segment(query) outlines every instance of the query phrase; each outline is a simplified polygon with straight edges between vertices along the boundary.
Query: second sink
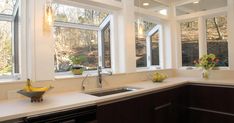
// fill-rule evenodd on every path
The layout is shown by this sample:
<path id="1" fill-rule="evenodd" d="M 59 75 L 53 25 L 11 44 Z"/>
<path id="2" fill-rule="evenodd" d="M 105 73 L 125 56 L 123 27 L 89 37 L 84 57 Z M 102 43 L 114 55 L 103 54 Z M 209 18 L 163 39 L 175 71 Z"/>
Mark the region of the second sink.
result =
<path id="1" fill-rule="evenodd" d="M 127 92 L 137 90 L 140 88 L 126 87 L 119 87 L 121 88 L 117 88 L 105 90 L 97 91 L 86 93 L 87 94 L 100 97 L 103 96 L 105 96 L 115 94 Z"/>

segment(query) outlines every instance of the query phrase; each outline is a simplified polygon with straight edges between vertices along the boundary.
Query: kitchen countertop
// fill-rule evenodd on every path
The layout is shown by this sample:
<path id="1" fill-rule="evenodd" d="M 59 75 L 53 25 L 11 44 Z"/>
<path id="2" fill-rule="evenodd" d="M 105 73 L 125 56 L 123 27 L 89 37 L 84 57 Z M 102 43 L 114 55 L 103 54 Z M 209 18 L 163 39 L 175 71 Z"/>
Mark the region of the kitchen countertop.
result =
<path id="1" fill-rule="evenodd" d="M 40 103 L 31 103 L 29 99 L 23 98 L 24 99 L 8 100 L 0 101 L 0 121 L 3 121 L 13 119 L 40 114 L 45 113 L 54 112 L 59 110 L 63 110 L 72 108 L 83 107 L 100 104 L 106 102 L 121 98 L 134 96 L 142 94 L 149 92 L 163 89 L 189 83 L 215 84 L 222 85 L 234 86 L 234 80 L 206 80 L 195 78 L 182 78 L 176 77 L 178 78 L 170 78 L 166 80 L 162 83 L 154 83 L 150 81 L 139 82 L 130 84 L 122 85 L 125 86 L 140 88 L 140 89 L 133 91 L 122 93 L 111 95 L 100 97 L 98 97 L 90 95 L 80 92 L 68 92 L 59 94 L 55 94 L 47 96 L 45 94 L 44 101 Z"/>

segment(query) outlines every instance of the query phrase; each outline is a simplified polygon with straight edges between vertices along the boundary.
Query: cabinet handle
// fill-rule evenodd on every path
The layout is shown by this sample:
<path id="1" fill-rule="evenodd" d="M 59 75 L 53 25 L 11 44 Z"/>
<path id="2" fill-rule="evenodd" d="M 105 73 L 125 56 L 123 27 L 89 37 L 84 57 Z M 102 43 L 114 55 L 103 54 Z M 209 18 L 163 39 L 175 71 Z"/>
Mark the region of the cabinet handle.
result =
<path id="1" fill-rule="evenodd" d="M 155 112 L 157 110 L 159 110 L 166 107 L 170 106 L 172 103 L 170 102 L 156 107 L 154 108 Z"/>

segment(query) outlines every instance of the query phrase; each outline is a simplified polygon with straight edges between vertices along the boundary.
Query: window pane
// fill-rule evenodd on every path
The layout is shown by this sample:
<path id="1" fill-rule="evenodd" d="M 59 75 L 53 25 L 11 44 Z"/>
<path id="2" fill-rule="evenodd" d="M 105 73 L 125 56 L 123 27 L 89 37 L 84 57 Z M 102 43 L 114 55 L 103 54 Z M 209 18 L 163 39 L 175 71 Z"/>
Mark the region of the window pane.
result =
<path id="1" fill-rule="evenodd" d="M 103 43 L 102 41 L 103 45 L 103 58 L 104 56 L 103 62 L 103 66 L 106 68 L 111 68 L 111 56 L 110 41 L 110 24 L 109 22 L 106 26 L 102 31 L 102 36 L 103 40 L 102 38 Z"/>
<path id="2" fill-rule="evenodd" d="M 12 35 L 11 28 L 11 22 L 4 21 L 0 21 L 0 75 L 6 74 L 9 75 L 11 74 L 13 70 L 12 67 L 13 67 L 12 64 L 12 38 L 11 33 Z"/>
<path id="3" fill-rule="evenodd" d="M 143 33 L 144 35 L 142 36 L 138 35 L 138 24 L 136 21 L 135 25 L 135 29 L 136 33 L 135 31 L 136 36 L 135 34 L 136 48 L 136 66 L 139 67 L 146 67 L 147 65 L 146 49 L 146 36 L 150 30 L 151 30 L 157 25 L 155 24 L 150 22 L 144 21 L 143 22 Z"/>
<path id="4" fill-rule="evenodd" d="M 5 14 L 12 15 L 13 14 L 14 6 L 16 2 L 16 0 L 0 0 L 0 14 Z"/>
<path id="5" fill-rule="evenodd" d="M 54 28 L 55 44 L 55 71 L 58 72 L 62 72 L 69 71 L 70 69 L 71 62 L 69 58 L 69 57 L 73 55 L 78 56 L 85 56 L 86 61 L 81 64 L 87 68 L 91 69 L 95 69 L 98 64 L 98 52 L 97 31 L 88 30 L 71 28 L 57 27 Z"/>
<path id="6" fill-rule="evenodd" d="M 182 52 L 182 66 L 193 66 L 196 65 L 192 62 L 195 62 L 193 61 L 199 59 L 199 52 L 198 35 L 198 21 L 188 21 L 190 22 L 186 22 L 180 23 L 181 31 L 181 36 Z"/>
<path id="7" fill-rule="evenodd" d="M 207 32 L 207 52 L 215 54 L 218 59 L 219 59 L 218 66 L 228 66 L 228 49 L 227 32 L 227 16 L 220 16 L 218 17 L 209 18 L 206 20 Z"/>
<path id="8" fill-rule="evenodd" d="M 159 65 L 159 31 L 158 30 L 150 37 L 151 41 L 151 65 Z"/>
<path id="9" fill-rule="evenodd" d="M 77 7 L 69 6 L 55 3 L 54 2 L 53 7 L 55 11 L 55 20 L 58 21 L 74 23 L 84 24 L 89 25 L 99 26 L 108 15 L 109 14 L 105 12 L 101 12 L 90 9 L 79 8 Z"/>

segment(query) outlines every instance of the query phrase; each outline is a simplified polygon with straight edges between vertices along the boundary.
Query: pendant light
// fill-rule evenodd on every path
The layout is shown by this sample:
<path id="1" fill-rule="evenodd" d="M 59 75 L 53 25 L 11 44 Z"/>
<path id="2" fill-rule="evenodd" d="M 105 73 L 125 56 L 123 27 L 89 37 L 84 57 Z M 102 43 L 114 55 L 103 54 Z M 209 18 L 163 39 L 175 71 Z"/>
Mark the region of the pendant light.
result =
<path id="1" fill-rule="evenodd" d="M 144 38 L 144 23 L 142 17 L 138 17 L 137 22 L 137 34 L 139 38 Z M 140 11 L 140 9 L 141 2 L 142 1 L 138 0 L 138 5 Z"/>

